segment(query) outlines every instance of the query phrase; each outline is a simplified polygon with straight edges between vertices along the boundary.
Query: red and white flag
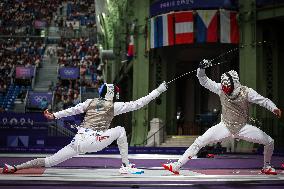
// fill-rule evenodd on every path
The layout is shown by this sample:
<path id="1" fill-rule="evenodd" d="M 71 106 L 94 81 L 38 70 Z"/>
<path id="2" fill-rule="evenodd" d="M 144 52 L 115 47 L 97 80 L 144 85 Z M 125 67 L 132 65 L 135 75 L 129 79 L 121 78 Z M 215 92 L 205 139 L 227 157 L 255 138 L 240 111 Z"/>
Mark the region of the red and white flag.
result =
<path id="1" fill-rule="evenodd" d="M 237 20 L 237 13 L 236 11 L 220 10 L 220 27 L 221 32 L 220 41 L 222 43 L 239 43 L 239 30 Z"/>
<path id="2" fill-rule="evenodd" d="M 134 54 L 134 39 L 133 35 L 131 35 L 129 40 L 130 40 L 128 45 L 128 49 L 127 56 L 132 58 Z"/>
<path id="3" fill-rule="evenodd" d="M 188 11 L 184 12 L 179 12 L 175 13 L 175 44 L 184 44 L 193 43 L 194 36 L 193 33 L 193 12 L 191 11 Z"/>
<path id="4" fill-rule="evenodd" d="M 174 14 L 172 13 L 168 13 L 170 14 L 166 14 L 162 15 L 162 19 L 163 35 L 162 34 L 163 38 L 162 40 L 163 42 L 163 46 L 169 46 L 174 45 L 174 27 L 173 29 L 174 25 L 173 22 L 174 18 Z"/>
<path id="5" fill-rule="evenodd" d="M 133 58 L 134 54 L 134 35 L 135 23 L 133 23 L 131 27 L 131 32 L 130 30 L 131 35 L 129 36 L 129 40 L 127 52 L 127 59 L 129 63 Z"/>

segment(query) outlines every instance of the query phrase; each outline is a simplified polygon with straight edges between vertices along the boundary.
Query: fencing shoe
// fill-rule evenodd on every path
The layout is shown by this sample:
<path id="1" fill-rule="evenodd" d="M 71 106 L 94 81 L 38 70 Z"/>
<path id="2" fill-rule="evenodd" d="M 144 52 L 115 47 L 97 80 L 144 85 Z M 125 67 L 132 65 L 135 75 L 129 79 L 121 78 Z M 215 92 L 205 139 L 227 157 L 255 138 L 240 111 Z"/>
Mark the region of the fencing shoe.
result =
<path id="1" fill-rule="evenodd" d="M 9 164 L 4 164 L 4 166 L 2 172 L 4 174 L 11 174 L 16 172 L 17 170 L 18 169 L 14 166 L 8 165 Z"/>
<path id="2" fill-rule="evenodd" d="M 273 167 L 269 166 L 267 166 L 263 167 L 263 169 L 261 171 L 262 173 L 270 175 L 277 175 L 277 173 L 275 169 Z"/>
<path id="3" fill-rule="evenodd" d="M 121 168 L 119 170 L 120 174 L 140 174 L 144 173 L 144 170 L 136 168 L 134 164 L 127 164 L 129 165 L 122 164 Z"/>
<path id="4" fill-rule="evenodd" d="M 179 171 L 180 167 L 178 166 L 178 162 L 172 162 L 174 163 L 164 164 L 161 166 L 165 167 L 163 168 L 175 174 L 179 174 Z"/>

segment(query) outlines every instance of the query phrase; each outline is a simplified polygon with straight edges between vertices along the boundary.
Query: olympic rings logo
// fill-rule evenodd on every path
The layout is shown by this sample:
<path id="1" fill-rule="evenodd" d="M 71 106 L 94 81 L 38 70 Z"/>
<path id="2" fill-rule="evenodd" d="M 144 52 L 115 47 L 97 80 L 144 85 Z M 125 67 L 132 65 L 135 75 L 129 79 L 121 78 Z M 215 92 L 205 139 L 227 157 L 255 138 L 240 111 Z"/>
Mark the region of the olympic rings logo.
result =
<path id="1" fill-rule="evenodd" d="M 34 99 L 36 102 L 41 102 L 43 98 L 47 98 L 44 96 L 35 96 Z"/>
<path id="2" fill-rule="evenodd" d="M 73 70 L 64 70 L 64 74 L 68 75 L 72 75 L 76 72 Z"/>

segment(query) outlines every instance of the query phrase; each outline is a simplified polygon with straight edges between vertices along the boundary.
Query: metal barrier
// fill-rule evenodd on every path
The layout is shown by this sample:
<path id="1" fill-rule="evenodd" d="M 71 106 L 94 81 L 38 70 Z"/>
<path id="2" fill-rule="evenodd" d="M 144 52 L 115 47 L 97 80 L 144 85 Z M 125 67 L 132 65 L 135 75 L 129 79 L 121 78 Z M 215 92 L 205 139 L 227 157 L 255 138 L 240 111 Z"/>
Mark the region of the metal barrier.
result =
<path id="1" fill-rule="evenodd" d="M 55 38 L 59 37 L 64 38 L 82 38 L 80 37 L 86 38 L 97 39 L 97 32 L 96 28 L 94 28 L 80 27 L 79 29 L 75 29 L 68 27 L 51 27 L 53 28 L 49 28 L 47 36 L 49 37 L 47 38 Z"/>
<path id="2" fill-rule="evenodd" d="M 166 125 L 168 124 L 165 124 L 161 127 L 154 133 L 145 139 L 142 143 L 136 144 L 134 144 L 135 148 L 137 146 L 143 146 L 147 145 L 149 140 L 153 138 L 153 142 L 155 148 L 156 146 L 156 135 L 160 133 L 161 131 L 162 133 L 162 140 L 158 142 L 160 142 L 163 143 L 165 139 L 165 133 Z"/>

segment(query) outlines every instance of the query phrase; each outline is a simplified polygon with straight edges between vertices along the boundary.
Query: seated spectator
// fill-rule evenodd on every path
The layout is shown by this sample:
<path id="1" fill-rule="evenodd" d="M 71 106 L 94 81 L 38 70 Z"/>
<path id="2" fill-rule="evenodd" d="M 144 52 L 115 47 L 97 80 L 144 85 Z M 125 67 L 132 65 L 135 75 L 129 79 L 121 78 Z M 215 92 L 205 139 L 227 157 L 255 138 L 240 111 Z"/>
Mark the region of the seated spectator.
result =
<path id="1" fill-rule="evenodd" d="M 0 93 L 5 94 L 6 94 L 7 90 L 7 88 L 6 84 L 2 84 L 4 83 L 0 84 Z"/>
<path id="2" fill-rule="evenodd" d="M 19 93 L 17 98 L 19 98 L 23 104 L 24 102 L 24 100 L 26 96 L 27 92 L 27 90 L 24 90 Z"/>
<path id="3" fill-rule="evenodd" d="M 76 93 L 74 94 L 73 105 L 76 105 L 80 103 L 80 99 L 78 94 Z"/>

